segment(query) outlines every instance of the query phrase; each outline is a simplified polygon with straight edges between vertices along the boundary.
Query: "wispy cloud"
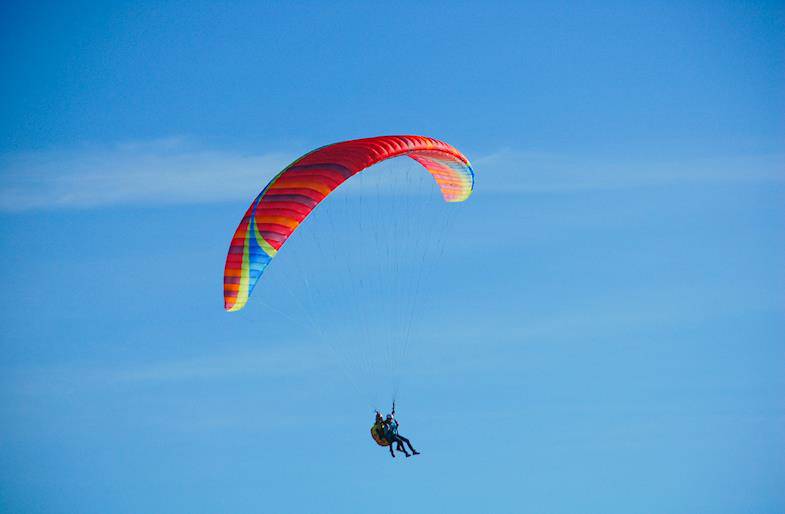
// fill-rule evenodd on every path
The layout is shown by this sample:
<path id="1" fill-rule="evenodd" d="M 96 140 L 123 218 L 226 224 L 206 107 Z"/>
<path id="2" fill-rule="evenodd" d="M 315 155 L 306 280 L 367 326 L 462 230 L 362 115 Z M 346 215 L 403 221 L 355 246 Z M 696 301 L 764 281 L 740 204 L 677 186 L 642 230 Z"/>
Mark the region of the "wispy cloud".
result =
<path id="1" fill-rule="evenodd" d="M 313 350 L 296 347 L 289 347 L 281 349 L 263 349 L 259 350 L 198 357 L 154 363 L 134 367 L 114 370 L 103 376 L 107 381 L 118 384 L 173 382 L 188 380 L 204 380 L 225 378 L 234 376 L 259 374 L 276 377 L 301 374 L 308 372 L 325 365 L 325 358 L 315 358 Z"/>
<path id="2" fill-rule="evenodd" d="M 176 138 L 149 142 L 120 144 L 108 147 L 88 148 L 66 151 L 48 151 L 3 156 L 0 160 L 0 210 L 8 211 L 61 208 L 84 208 L 123 204 L 158 204 L 211 202 L 247 198 L 290 161 L 292 156 L 285 153 L 247 154 L 196 148 L 186 140 Z"/>
<path id="3" fill-rule="evenodd" d="M 473 165 L 478 172 L 477 185 L 486 191 L 516 193 L 554 193 L 636 188 L 689 183 L 745 182 L 785 182 L 785 154 L 758 155 L 677 161 L 623 162 L 597 162 L 597 160 L 542 153 L 504 150 L 473 160 Z"/>
<path id="4" fill-rule="evenodd" d="M 88 388 L 104 389 L 110 387 L 132 388 L 158 384 L 223 380 L 241 377 L 276 377 L 300 375 L 334 365 L 333 357 L 315 349 L 294 345 L 277 348 L 263 348 L 256 350 L 237 350 L 178 359 L 164 359 L 152 362 L 116 366 L 81 364 L 36 368 L 5 368 L 2 383 L 4 389 L 27 394 L 50 394 L 54 392 L 69 394 Z"/>
<path id="5" fill-rule="evenodd" d="M 256 154 L 206 149 L 182 138 L 160 140 L 65 150 L 0 155 L 0 211 L 72 208 L 88 208 L 112 205 L 198 203 L 248 199 L 297 155 L 287 152 Z M 771 155 L 678 162 L 640 163 L 602 163 L 574 157 L 510 150 L 505 150 L 472 159 L 478 175 L 477 184 L 486 192 L 528 193 L 541 192 L 579 192 L 585 190 L 612 189 L 655 186 L 672 183 L 733 181 L 785 181 L 785 155 Z"/>

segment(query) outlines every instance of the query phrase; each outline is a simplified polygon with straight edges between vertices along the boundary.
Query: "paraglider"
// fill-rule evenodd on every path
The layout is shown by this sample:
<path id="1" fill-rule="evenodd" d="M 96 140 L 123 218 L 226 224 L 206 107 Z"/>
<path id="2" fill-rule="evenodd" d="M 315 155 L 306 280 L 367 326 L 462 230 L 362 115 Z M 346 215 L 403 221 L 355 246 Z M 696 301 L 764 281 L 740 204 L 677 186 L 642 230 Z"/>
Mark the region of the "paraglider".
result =
<path id="1" fill-rule="evenodd" d="M 377 410 L 375 412 L 375 419 L 374 424 L 371 429 L 371 434 L 376 443 L 381 446 L 388 446 L 391 455 L 394 459 L 395 455 L 393 450 L 393 446 L 397 446 L 397 450 L 404 453 L 407 458 L 413 455 L 418 455 L 421 453 L 414 449 L 409 439 L 398 434 L 399 423 L 395 418 L 395 401 L 391 411 L 386 417 L 382 417 L 381 413 Z M 411 454 L 407 452 L 404 445 L 408 445 Z"/>
<path id="2" fill-rule="evenodd" d="M 232 238 L 226 259 L 223 278 L 224 308 L 228 311 L 237 311 L 245 306 L 265 270 L 289 238 L 322 201 L 348 179 L 385 160 L 404 156 L 414 160 L 432 175 L 444 200 L 450 203 L 465 201 L 471 194 L 474 186 L 474 172 L 467 158 L 455 148 L 444 142 L 425 136 L 404 135 L 400 136 L 384 136 L 340 142 L 322 147 L 305 154 L 276 175 L 258 194 L 246 211 Z M 398 433 L 398 422 L 395 418 L 395 401 L 392 410 L 385 419 L 378 411 L 370 434 L 378 445 L 389 447 L 391 455 L 395 458 L 394 447 L 407 456 L 419 454 L 408 439 Z M 387 250 L 384 254 L 394 260 L 399 241 L 407 244 L 406 234 L 395 231 L 386 231 L 398 237 L 394 251 Z M 415 303 L 390 310 L 400 316 L 416 312 Z M 408 324 L 400 323 L 402 336 L 409 337 L 411 318 L 406 318 Z M 391 268 L 391 276 L 401 270 L 397 262 Z M 388 346 L 385 350 L 388 361 L 394 352 Z M 318 304 L 320 311 L 326 304 Z M 360 360 L 367 367 L 367 360 Z M 392 288 L 399 291 L 407 288 Z"/>

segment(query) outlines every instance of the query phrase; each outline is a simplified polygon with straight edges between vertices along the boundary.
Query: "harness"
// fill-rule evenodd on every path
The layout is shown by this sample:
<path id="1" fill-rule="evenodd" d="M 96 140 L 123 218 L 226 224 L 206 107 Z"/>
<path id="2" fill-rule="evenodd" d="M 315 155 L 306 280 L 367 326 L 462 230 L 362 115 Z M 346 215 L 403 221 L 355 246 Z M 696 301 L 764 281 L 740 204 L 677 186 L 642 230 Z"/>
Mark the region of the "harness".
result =
<path id="1" fill-rule="evenodd" d="M 377 444 L 381 446 L 388 446 L 392 443 L 386 439 L 385 434 L 386 430 L 383 424 L 375 424 L 371 427 L 370 432 L 372 437 Z"/>
<path id="2" fill-rule="evenodd" d="M 388 433 L 395 436 L 397 430 L 394 431 L 387 428 L 383 421 L 376 421 L 370 431 L 372 437 L 377 444 L 381 446 L 389 446 L 393 443 L 386 437 Z M 391 413 L 394 417 L 395 411 L 395 400 L 393 400 L 392 409 Z M 381 415 L 377 410 L 377 415 Z"/>

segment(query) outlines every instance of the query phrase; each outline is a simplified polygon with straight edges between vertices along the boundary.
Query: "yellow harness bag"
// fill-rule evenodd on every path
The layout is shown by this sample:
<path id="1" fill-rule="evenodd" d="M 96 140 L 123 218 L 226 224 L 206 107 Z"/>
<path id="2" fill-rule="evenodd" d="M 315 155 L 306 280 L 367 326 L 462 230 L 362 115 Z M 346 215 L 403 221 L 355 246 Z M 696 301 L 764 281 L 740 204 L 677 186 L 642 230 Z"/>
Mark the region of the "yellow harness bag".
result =
<path id="1" fill-rule="evenodd" d="M 385 437 L 385 430 L 383 424 L 375 424 L 370 428 L 371 435 L 376 443 L 381 446 L 388 446 L 391 444 Z"/>

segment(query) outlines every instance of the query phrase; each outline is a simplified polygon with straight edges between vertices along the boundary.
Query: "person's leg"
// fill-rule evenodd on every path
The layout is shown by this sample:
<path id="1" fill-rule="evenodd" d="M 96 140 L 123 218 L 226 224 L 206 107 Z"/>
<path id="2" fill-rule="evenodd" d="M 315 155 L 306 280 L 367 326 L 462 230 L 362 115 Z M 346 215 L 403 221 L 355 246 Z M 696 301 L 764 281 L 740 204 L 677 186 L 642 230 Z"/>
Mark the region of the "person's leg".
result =
<path id="1" fill-rule="evenodd" d="M 397 433 L 394 437 L 393 442 L 398 445 L 397 446 L 399 451 L 403 451 L 408 458 L 409 454 L 406 450 L 403 444 L 404 439 L 400 437 Z"/>
<path id="2" fill-rule="evenodd" d="M 393 449 L 393 444 L 390 444 L 389 447 L 390 453 L 393 458 L 395 457 L 395 455 Z"/>
<path id="3" fill-rule="evenodd" d="M 405 443 L 409 448 L 413 454 L 420 454 L 413 447 L 409 440 L 406 438 L 402 436 L 398 435 L 399 443 L 399 445 L 401 441 Z"/>

